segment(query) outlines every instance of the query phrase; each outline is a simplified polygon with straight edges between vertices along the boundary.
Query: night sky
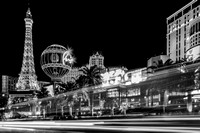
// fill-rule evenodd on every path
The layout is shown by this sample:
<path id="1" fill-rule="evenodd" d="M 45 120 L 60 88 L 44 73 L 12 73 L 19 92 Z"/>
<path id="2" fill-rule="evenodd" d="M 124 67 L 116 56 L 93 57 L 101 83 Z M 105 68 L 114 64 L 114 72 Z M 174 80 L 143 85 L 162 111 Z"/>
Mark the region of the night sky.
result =
<path id="1" fill-rule="evenodd" d="M 87 1 L 76 1 L 56 0 L 52 1 L 46 0 L 30 0 L 29 4 L 34 22 L 33 25 L 33 48 L 36 73 L 39 81 L 50 81 L 49 77 L 45 75 L 40 66 L 40 57 L 43 50 L 50 45 L 55 44 L 59 44 L 67 47 L 71 47 L 76 58 L 77 63 L 73 64 L 76 68 L 89 63 L 89 56 L 90 56 L 98 51 L 104 56 L 104 64 L 106 67 L 115 66 L 124 66 L 131 69 L 146 67 L 147 59 L 155 55 L 166 54 L 166 18 L 191 1 L 192 0 L 166 0 L 152 1 L 148 0 L 132 1 Z M 28 6 L 28 0 L 14 0 L 0 4 L 5 7 L 4 9 L 3 15 L 0 20 L 4 23 L 1 26 L 1 44 L 2 74 L 17 77 L 21 70 L 23 56 L 25 35 L 25 24 L 24 20 Z"/>

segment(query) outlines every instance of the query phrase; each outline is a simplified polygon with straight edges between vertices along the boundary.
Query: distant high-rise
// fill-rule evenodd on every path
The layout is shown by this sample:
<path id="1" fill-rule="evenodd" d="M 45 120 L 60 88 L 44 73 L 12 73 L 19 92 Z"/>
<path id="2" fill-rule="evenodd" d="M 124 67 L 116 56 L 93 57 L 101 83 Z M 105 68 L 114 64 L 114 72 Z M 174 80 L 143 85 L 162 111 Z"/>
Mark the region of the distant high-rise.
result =
<path id="1" fill-rule="evenodd" d="M 32 26 L 33 22 L 31 13 L 29 7 L 26 13 L 25 24 L 26 29 L 25 36 L 24 50 L 22 66 L 18 81 L 16 85 L 17 90 L 38 90 L 39 88 L 38 82 L 37 81 L 37 77 L 35 73 L 34 59 L 33 52 L 32 34 Z"/>
<path id="2" fill-rule="evenodd" d="M 200 0 L 193 0 L 182 8 L 167 18 L 167 32 L 166 36 L 167 40 L 167 55 L 174 61 L 179 61 L 183 59 L 192 60 L 194 60 L 200 53 Z"/>
<path id="3" fill-rule="evenodd" d="M 105 68 L 104 65 L 104 57 L 100 54 L 97 52 L 97 53 L 91 56 L 90 55 L 89 61 L 89 65 L 90 67 L 96 65 L 101 68 Z"/>
<path id="4" fill-rule="evenodd" d="M 2 88 L 1 92 L 7 94 L 10 92 L 8 91 L 14 91 L 15 89 L 15 88 L 17 81 L 18 78 L 9 76 L 7 75 L 2 75 Z"/>

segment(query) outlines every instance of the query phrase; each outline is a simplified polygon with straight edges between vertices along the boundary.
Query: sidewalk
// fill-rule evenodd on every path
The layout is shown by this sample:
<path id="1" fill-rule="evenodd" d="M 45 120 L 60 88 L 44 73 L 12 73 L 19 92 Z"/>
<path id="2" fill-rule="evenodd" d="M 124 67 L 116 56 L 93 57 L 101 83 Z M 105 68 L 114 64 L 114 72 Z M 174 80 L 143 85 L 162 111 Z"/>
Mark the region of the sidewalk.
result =
<path id="1" fill-rule="evenodd" d="M 92 119 L 90 120 L 99 119 L 126 119 L 141 118 L 159 118 L 163 117 L 170 118 L 179 118 L 177 117 L 182 118 L 180 117 L 189 118 L 200 118 L 200 114 L 198 114 L 192 115 L 194 114 L 189 115 L 183 114 L 185 115 L 160 115 L 150 116 L 146 116 L 143 114 L 129 114 L 125 115 L 111 115 L 95 116 L 82 116 L 78 118 L 72 119 L 64 119 L 67 120 L 82 120 L 86 119 L 87 120 Z M 30 118 L 16 119 L 8 119 L 5 121 L 49 121 L 53 120 L 53 117 L 39 118 L 34 118 L 28 117 Z M 63 120 L 61 119 L 60 119 L 61 121 Z"/>
<path id="2" fill-rule="evenodd" d="M 96 116 L 81 116 L 80 120 L 81 119 L 113 119 L 128 118 L 140 118 L 145 116 L 142 114 L 128 114 L 126 115 L 110 115 Z"/>

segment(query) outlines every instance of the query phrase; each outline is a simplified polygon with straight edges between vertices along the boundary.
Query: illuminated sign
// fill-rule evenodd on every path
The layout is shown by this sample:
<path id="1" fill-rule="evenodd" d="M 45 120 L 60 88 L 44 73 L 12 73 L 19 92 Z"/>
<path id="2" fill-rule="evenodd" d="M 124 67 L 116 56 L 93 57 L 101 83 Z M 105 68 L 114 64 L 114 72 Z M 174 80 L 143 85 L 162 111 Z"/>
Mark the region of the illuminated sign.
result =
<path id="1" fill-rule="evenodd" d="M 190 93 L 193 94 L 200 94 L 200 90 L 194 90 Z"/>
<path id="2" fill-rule="evenodd" d="M 124 80 L 126 83 L 125 82 L 126 85 L 134 83 L 138 83 L 142 81 L 146 80 L 147 77 L 143 76 L 142 71 L 147 68 L 142 68 L 140 69 L 139 69 L 127 72 L 124 76 Z"/>
<path id="3" fill-rule="evenodd" d="M 74 51 L 70 48 L 68 48 L 66 52 L 65 50 L 65 53 L 63 55 L 63 65 L 66 65 L 68 63 L 73 64 L 75 61 L 75 59 L 72 55 L 72 51 Z"/>
<path id="4" fill-rule="evenodd" d="M 102 79 L 103 81 L 102 86 L 107 86 L 121 84 L 119 83 L 123 82 L 123 77 L 125 73 L 126 72 L 122 69 L 120 68 L 118 69 L 109 71 L 102 74 L 101 73 Z"/>
<path id="5" fill-rule="evenodd" d="M 108 97 L 119 97 L 119 90 L 118 92 L 117 88 L 113 89 L 108 90 L 107 95 L 108 93 Z"/>
<path id="6" fill-rule="evenodd" d="M 131 88 L 127 90 L 127 96 L 137 96 L 141 94 L 140 89 L 141 88 L 133 88 L 135 89 Z"/>
<path id="7" fill-rule="evenodd" d="M 90 107 L 81 107 L 81 110 L 84 111 L 89 111 L 90 109 Z"/>
<path id="8" fill-rule="evenodd" d="M 173 92 L 169 93 L 169 96 L 185 96 L 187 94 L 184 92 Z"/>
<path id="9" fill-rule="evenodd" d="M 93 93 L 97 93 L 104 92 L 107 90 L 104 88 L 99 88 L 101 89 L 97 89 L 93 91 Z"/>

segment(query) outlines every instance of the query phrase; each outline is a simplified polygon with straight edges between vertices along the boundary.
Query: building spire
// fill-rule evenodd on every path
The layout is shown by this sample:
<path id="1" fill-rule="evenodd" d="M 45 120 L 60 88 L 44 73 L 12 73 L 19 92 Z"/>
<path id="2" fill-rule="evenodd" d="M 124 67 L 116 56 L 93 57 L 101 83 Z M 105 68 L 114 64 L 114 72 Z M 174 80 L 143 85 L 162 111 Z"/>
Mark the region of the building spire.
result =
<path id="1" fill-rule="evenodd" d="M 28 8 L 26 14 L 27 19 L 28 18 L 32 18 L 32 17 L 30 9 L 30 1 L 28 0 Z"/>
<path id="2" fill-rule="evenodd" d="M 31 11 L 30 12 L 30 7 L 28 7 L 28 9 L 26 13 L 26 17 L 28 18 L 32 18 Z"/>

